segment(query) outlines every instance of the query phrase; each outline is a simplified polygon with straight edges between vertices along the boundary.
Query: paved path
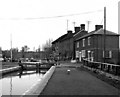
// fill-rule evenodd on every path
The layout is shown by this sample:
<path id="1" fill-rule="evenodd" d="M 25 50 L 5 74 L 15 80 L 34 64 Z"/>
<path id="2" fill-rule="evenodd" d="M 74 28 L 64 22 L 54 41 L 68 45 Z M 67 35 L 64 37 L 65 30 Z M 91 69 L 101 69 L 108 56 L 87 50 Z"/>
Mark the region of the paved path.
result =
<path id="1" fill-rule="evenodd" d="M 118 91 L 119 93 L 120 91 L 112 86 L 104 82 L 99 79 L 98 79 L 87 72 L 82 70 L 77 69 L 72 67 L 73 65 L 66 63 L 68 64 L 63 64 L 59 67 L 57 67 L 52 77 L 49 81 L 48 85 L 45 88 L 41 94 L 42 95 L 118 95 Z M 67 70 L 70 69 L 71 71 L 69 75 L 67 74 Z M 75 64 L 74 63 L 75 67 L 81 65 L 79 64 Z M 68 67 L 66 66 L 69 65 Z"/>

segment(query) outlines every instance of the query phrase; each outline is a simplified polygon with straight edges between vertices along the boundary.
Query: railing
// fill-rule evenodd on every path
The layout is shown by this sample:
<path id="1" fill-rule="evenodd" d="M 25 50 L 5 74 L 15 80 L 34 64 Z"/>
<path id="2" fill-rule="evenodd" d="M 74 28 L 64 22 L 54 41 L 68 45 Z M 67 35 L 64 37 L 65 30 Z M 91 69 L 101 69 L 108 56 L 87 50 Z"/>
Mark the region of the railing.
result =
<path id="1" fill-rule="evenodd" d="M 93 62 L 86 59 L 82 59 L 83 64 L 91 68 L 95 69 L 99 69 L 106 72 L 116 75 L 120 75 L 120 65 L 111 64 L 107 63 L 97 62 Z"/>
<path id="2" fill-rule="evenodd" d="M 56 63 L 50 62 L 46 63 L 36 62 L 22 62 L 18 64 L 20 65 L 18 66 L 21 66 L 21 69 L 27 69 L 29 67 L 33 68 L 34 67 L 38 69 L 41 68 L 49 68 L 55 64 Z"/>

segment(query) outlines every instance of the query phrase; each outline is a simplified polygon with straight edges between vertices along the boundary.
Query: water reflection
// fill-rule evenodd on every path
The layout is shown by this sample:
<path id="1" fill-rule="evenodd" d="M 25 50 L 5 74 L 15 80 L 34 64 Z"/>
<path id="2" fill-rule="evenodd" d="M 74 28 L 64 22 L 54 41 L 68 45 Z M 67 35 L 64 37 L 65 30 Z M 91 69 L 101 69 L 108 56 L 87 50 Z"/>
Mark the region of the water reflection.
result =
<path id="1" fill-rule="evenodd" d="M 12 95 L 12 76 L 10 79 L 10 95 Z"/>
<path id="2" fill-rule="evenodd" d="M 46 70 L 42 70 L 38 69 L 40 70 L 32 70 L 24 71 L 20 70 L 19 72 L 12 73 L 8 75 L 3 76 L 3 77 L 4 78 L 0 79 L 0 83 L 2 83 L 2 90 L 0 90 L 1 93 L 2 91 L 2 95 L 10 95 L 12 97 L 12 95 L 21 95 L 27 90 L 35 83 L 42 78 L 44 74 L 45 74 L 47 70 L 45 69 Z"/>

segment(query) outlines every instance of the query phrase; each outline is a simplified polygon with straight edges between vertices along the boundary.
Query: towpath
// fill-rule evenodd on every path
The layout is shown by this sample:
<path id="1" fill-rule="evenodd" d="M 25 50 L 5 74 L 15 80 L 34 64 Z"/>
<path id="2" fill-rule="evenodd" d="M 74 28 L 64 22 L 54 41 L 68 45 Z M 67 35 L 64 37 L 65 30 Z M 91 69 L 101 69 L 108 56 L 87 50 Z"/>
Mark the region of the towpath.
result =
<path id="1" fill-rule="evenodd" d="M 54 73 L 53 74 L 53 75 L 49 81 L 47 85 L 44 89 L 40 95 L 120 95 L 120 91 L 116 88 L 97 78 L 85 71 L 81 69 L 78 69 L 82 64 L 63 63 L 61 63 L 60 66 L 57 66 Z M 67 73 L 68 68 L 70 70 L 70 74 Z"/>

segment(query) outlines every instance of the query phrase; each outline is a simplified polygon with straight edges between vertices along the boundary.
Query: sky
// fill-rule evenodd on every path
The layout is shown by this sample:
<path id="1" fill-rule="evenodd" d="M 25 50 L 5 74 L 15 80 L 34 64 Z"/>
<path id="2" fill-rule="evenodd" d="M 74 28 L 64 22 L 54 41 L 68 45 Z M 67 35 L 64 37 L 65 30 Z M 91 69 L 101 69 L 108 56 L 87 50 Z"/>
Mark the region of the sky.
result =
<path id="1" fill-rule="evenodd" d="M 11 48 L 11 44 L 10 40 L 12 39 L 12 46 L 13 48 L 17 48 L 20 50 L 22 46 L 26 45 L 31 49 L 29 50 L 37 49 L 40 45 L 41 49 L 42 47 L 46 42 L 46 41 L 50 39 L 54 40 L 61 36 L 62 35 L 67 33 L 67 30 L 72 30 L 74 33 L 74 23 L 72 22 L 75 22 L 75 26 L 80 26 L 80 24 L 85 24 L 87 31 L 88 27 L 87 22 L 90 21 L 89 28 L 89 32 L 95 29 L 95 25 L 98 24 L 102 24 L 103 26 L 104 20 L 104 8 L 106 5 L 106 26 L 107 30 L 117 33 L 118 33 L 118 1 L 120 0 L 0 0 L 0 47 L 2 47 L 2 50 L 10 49 Z"/>

